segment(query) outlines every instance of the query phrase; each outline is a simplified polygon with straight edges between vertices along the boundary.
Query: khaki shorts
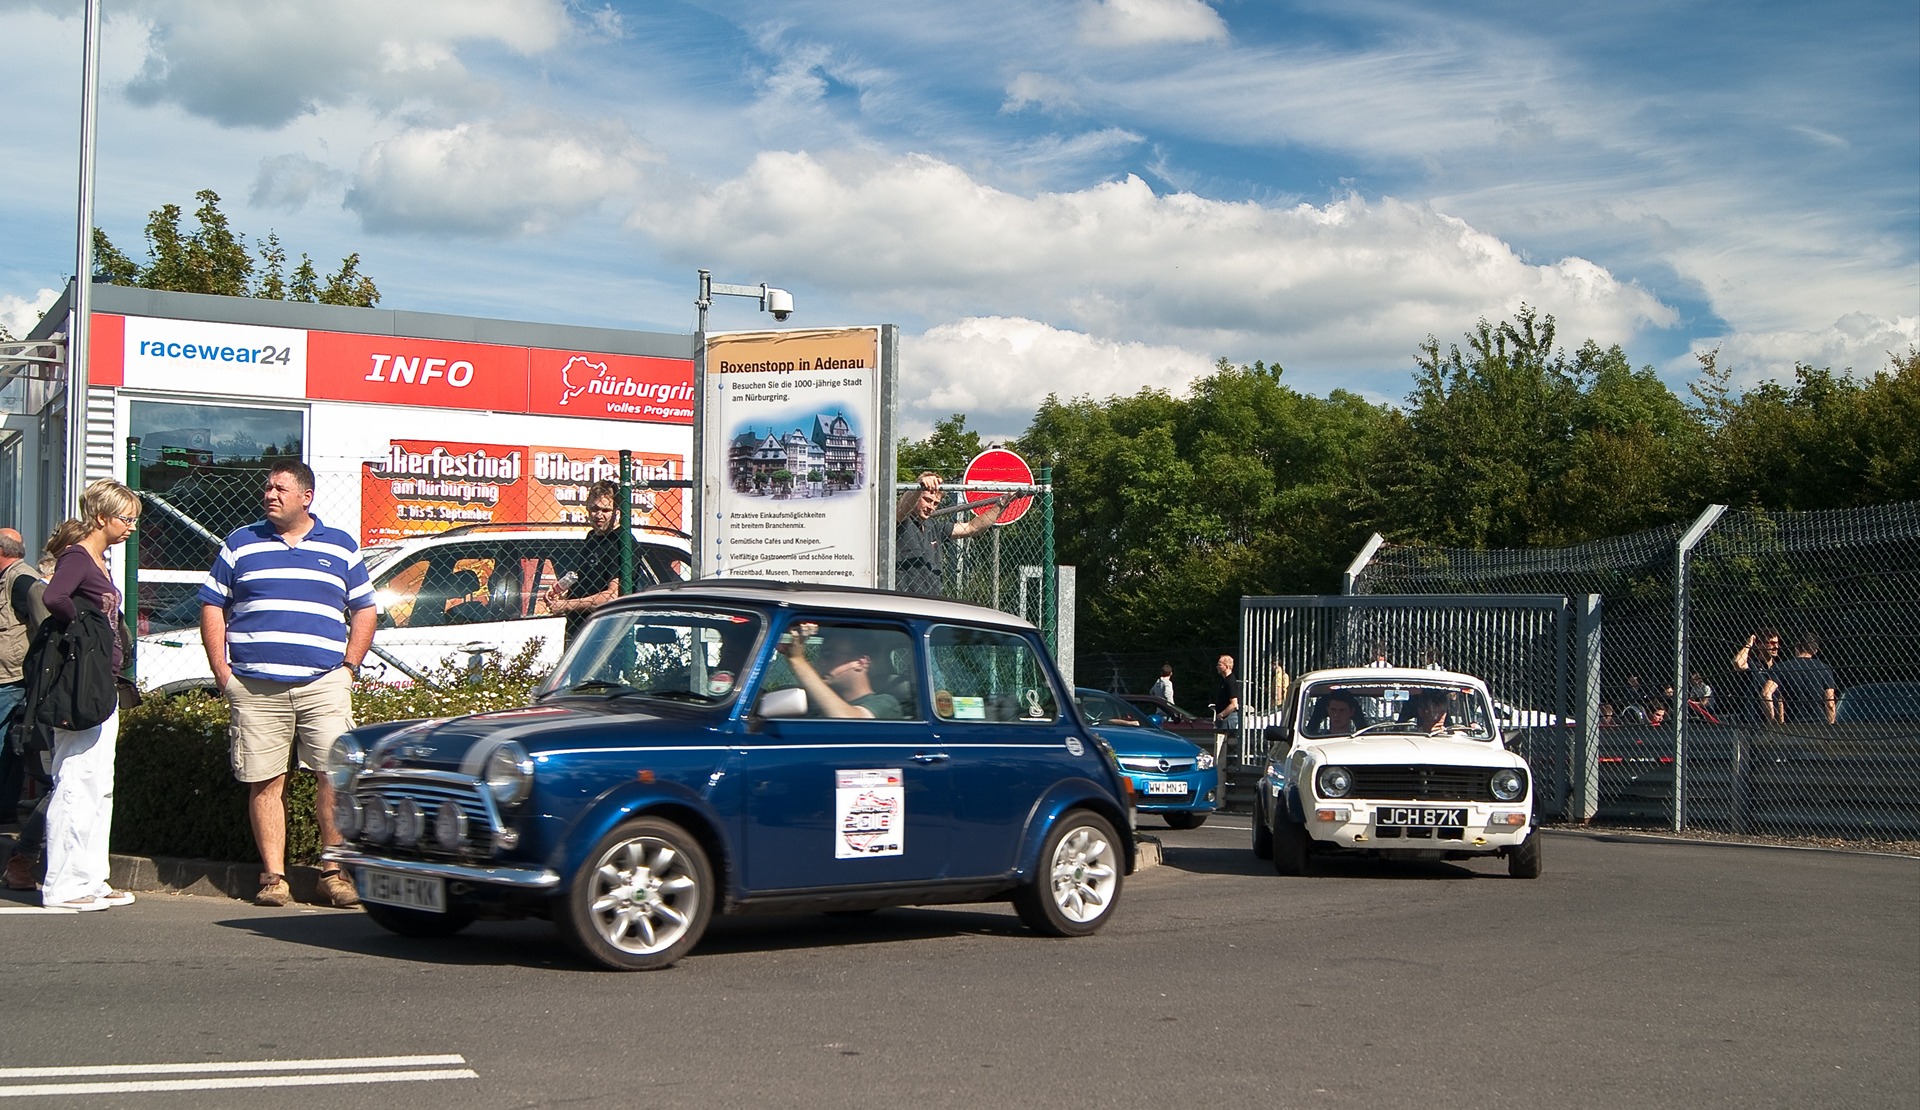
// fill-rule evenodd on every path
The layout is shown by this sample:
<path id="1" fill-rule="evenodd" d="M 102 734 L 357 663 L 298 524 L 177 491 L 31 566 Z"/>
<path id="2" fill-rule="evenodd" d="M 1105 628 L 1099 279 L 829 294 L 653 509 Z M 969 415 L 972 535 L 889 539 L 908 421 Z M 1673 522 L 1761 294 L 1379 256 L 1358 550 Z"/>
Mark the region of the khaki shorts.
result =
<path id="1" fill-rule="evenodd" d="M 350 676 L 344 668 L 337 668 L 305 683 L 287 683 L 235 675 L 222 693 L 230 708 L 230 761 L 236 780 L 245 783 L 265 782 L 288 772 L 296 740 L 300 767 L 324 772 L 333 743 L 341 733 L 353 727 Z"/>

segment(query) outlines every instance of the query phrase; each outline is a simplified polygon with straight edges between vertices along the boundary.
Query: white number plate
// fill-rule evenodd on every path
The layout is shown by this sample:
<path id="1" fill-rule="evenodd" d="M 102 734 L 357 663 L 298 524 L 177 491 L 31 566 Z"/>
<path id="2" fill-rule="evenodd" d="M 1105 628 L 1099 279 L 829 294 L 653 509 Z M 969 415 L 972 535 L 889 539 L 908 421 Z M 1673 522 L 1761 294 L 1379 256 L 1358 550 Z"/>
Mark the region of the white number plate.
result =
<path id="1" fill-rule="evenodd" d="M 1182 781 L 1153 781 L 1146 784 L 1146 793 L 1150 795 L 1185 795 L 1189 793 L 1189 785 Z"/>
<path id="2" fill-rule="evenodd" d="M 445 881 L 438 877 L 408 875 L 362 867 L 359 872 L 359 891 L 362 898 L 369 902 L 436 913 L 446 913 Z"/>

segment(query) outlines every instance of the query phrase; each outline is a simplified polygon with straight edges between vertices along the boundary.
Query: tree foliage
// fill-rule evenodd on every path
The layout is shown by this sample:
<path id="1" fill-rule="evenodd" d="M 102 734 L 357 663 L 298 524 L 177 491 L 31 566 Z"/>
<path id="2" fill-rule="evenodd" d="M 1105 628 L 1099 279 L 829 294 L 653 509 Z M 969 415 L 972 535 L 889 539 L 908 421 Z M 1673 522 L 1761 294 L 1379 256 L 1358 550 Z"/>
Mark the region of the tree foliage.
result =
<path id="1" fill-rule="evenodd" d="M 1523 306 L 1510 321 L 1479 321 L 1459 345 L 1428 339 L 1416 353 L 1414 387 L 1403 406 L 1378 405 L 1340 389 L 1319 398 L 1286 387 L 1278 365 L 1233 366 L 1224 359 L 1182 397 L 1157 389 L 1105 399 L 1047 397 L 1017 446 L 1034 464 L 1052 466 L 1058 559 L 1079 568 L 1078 642 L 1083 652 L 1207 654 L 1235 643 L 1241 595 L 1333 592 L 1355 553 L 1375 531 L 1396 542 L 1472 547 L 1564 546 L 1694 518 L 1709 503 L 1776 510 L 1822 509 L 1920 499 L 1920 349 L 1893 356 L 1887 369 L 1866 377 L 1801 365 L 1790 384 L 1767 382 L 1740 391 L 1712 352 L 1686 400 L 1674 394 L 1649 367 L 1634 369 L 1622 349 L 1586 342 L 1570 352 L 1558 344 L 1554 318 Z M 927 468 L 954 475 L 982 445 L 956 413 L 924 440 L 899 445 L 902 476 Z"/>
<path id="2" fill-rule="evenodd" d="M 381 296 L 374 282 L 359 271 L 360 254 L 349 254 L 334 273 L 322 278 L 309 257 L 303 253 L 290 278 L 286 273 L 287 253 L 274 232 L 258 243 L 258 258 L 249 250 L 245 236 L 233 230 L 215 192 L 203 189 L 196 194 L 195 230 L 182 230 L 180 205 L 166 204 L 151 212 L 144 232 L 147 249 L 147 263 L 138 263 L 118 248 L 100 228 L 93 231 L 95 272 L 114 284 L 173 291 L 367 307 L 376 306 Z"/>

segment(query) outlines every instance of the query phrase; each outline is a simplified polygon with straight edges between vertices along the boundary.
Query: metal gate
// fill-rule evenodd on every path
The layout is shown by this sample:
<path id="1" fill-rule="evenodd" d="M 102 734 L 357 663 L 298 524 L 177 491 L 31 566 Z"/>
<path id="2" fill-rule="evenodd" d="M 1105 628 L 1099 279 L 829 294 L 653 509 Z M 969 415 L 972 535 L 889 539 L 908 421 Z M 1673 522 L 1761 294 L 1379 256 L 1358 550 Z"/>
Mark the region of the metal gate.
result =
<path id="1" fill-rule="evenodd" d="M 1265 757 L 1264 727 L 1276 722 L 1293 680 L 1312 670 L 1366 665 L 1379 660 L 1395 666 L 1429 666 L 1472 674 L 1486 681 L 1499 707 L 1509 745 L 1530 760 L 1536 783 L 1536 807 L 1542 816 L 1585 821 L 1598 805 L 1596 731 L 1600 645 L 1600 596 L 1477 595 L 1243 596 L 1241 604 L 1241 653 L 1237 666 L 1243 709 L 1240 732 L 1229 762 L 1248 768 Z"/>

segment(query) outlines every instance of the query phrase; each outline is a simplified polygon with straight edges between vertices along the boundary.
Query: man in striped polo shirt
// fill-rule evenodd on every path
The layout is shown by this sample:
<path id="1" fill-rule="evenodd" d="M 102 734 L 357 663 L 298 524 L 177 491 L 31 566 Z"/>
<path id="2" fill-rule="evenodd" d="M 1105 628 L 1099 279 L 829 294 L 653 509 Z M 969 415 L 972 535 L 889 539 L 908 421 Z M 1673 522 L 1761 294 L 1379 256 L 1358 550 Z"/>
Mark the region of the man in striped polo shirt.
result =
<path id="1" fill-rule="evenodd" d="M 325 771 L 332 743 L 352 725 L 351 680 L 371 644 L 375 626 L 374 594 L 354 538 L 311 515 L 315 477 L 307 464 L 287 458 L 272 465 L 263 494 L 265 518 L 228 536 L 201 588 L 203 641 L 216 684 L 231 709 L 230 756 L 236 778 L 249 786 L 249 818 L 263 866 L 256 904 L 284 907 L 293 899 L 285 875 L 285 783 L 296 741 L 301 765 L 316 773 L 316 818 L 324 846 L 340 843 L 334 816 L 334 791 Z M 337 907 L 359 904 L 352 881 L 335 868 L 321 873 L 320 895 Z"/>

